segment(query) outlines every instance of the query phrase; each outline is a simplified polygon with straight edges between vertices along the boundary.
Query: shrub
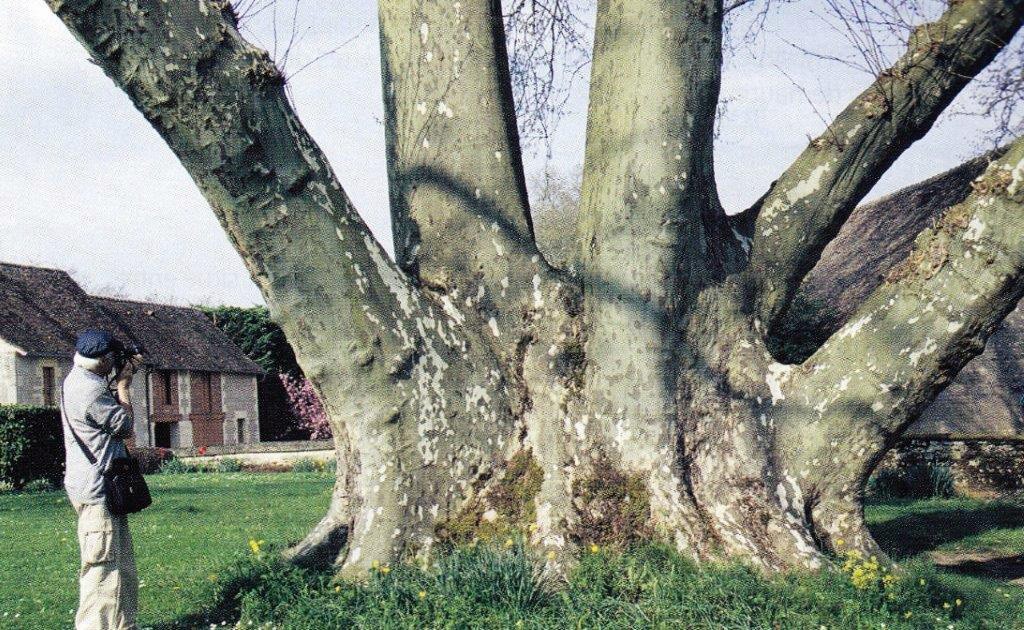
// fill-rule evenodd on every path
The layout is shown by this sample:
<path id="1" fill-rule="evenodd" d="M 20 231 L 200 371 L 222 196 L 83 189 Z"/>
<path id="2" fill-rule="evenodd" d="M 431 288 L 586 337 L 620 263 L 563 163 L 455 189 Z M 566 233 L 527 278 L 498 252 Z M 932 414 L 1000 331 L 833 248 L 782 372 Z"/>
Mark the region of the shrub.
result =
<path id="1" fill-rule="evenodd" d="M 133 446 L 129 448 L 130 454 L 135 457 L 138 461 L 143 474 L 153 474 L 161 471 L 164 464 L 174 457 L 173 452 L 169 449 L 157 447 L 147 447 Z"/>
<path id="2" fill-rule="evenodd" d="M 311 439 L 326 439 L 332 436 L 329 420 L 325 409 L 312 384 L 308 379 L 295 377 L 288 374 L 280 374 L 279 377 L 287 395 L 292 413 L 298 420 L 300 428 L 309 431 Z"/>
<path id="3" fill-rule="evenodd" d="M 917 499 L 938 497 L 945 498 L 956 496 L 955 481 L 949 466 L 920 463 L 904 467 L 879 469 L 869 480 L 867 490 L 869 495 L 883 499 Z"/>
<path id="4" fill-rule="evenodd" d="M 21 491 L 30 493 L 39 492 L 49 492 L 57 489 L 61 486 L 52 480 L 46 479 L 35 479 L 26 483 L 21 489 Z"/>
<path id="5" fill-rule="evenodd" d="M 35 480 L 43 480 L 52 485 L 57 485 L 62 478 L 64 466 L 64 452 L 62 422 L 59 410 L 53 408 L 18 405 L 2 405 L 0 409 L 0 482 L 8 483 L 16 490 Z"/>
<path id="6" fill-rule="evenodd" d="M 240 472 L 243 468 L 241 461 L 234 458 L 223 458 L 216 461 L 214 469 L 217 472 L 227 473 L 228 472 Z"/>
<path id="7" fill-rule="evenodd" d="M 180 474 L 200 472 L 199 467 L 194 464 L 184 462 L 184 461 L 176 457 L 172 457 L 172 458 L 163 462 L 159 469 L 160 474 Z"/>
<path id="8" fill-rule="evenodd" d="M 326 468 L 323 462 L 309 458 L 302 458 L 294 462 L 291 469 L 292 472 L 310 473 L 311 472 L 323 472 Z"/>

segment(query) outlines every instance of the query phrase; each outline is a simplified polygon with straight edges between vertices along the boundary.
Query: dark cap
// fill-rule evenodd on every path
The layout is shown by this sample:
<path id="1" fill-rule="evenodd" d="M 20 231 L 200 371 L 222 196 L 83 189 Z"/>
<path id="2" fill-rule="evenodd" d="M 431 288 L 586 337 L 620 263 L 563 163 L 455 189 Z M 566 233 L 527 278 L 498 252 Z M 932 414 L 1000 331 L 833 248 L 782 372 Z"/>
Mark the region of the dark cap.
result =
<path id="1" fill-rule="evenodd" d="M 123 349 L 123 344 L 106 331 L 94 330 L 90 330 L 82 333 L 78 338 L 76 345 L 76 352 L 81 355 L 88 358 L 99 358 L 109 353 Z"/>

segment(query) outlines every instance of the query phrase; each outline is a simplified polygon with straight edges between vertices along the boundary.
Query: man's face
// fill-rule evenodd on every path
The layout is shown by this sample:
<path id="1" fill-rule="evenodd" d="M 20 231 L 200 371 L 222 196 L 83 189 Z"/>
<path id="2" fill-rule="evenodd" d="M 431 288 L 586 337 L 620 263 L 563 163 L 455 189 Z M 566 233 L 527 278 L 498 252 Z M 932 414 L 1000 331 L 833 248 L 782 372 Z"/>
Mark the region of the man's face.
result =
<path id="1" fill-rule="evenodd" d="M 113 369 L 114 365 L 113 358 L 113 354 L 107 354 L 100 360 L 96 372 L 102 375 L 108 375 Z"/>

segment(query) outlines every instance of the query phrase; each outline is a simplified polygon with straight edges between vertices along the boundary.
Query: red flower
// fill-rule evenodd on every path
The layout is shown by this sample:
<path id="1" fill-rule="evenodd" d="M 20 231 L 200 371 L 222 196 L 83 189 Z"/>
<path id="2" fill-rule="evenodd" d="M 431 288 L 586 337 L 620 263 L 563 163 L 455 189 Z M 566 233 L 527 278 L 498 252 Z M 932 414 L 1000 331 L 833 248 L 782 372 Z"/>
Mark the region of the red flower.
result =
<path id="1" fill-rule="evenodd" d="M 207 450 L 205 446 L 201 446 L 198 450 L 198 453 L 200 456 L 205 455 Z"/>

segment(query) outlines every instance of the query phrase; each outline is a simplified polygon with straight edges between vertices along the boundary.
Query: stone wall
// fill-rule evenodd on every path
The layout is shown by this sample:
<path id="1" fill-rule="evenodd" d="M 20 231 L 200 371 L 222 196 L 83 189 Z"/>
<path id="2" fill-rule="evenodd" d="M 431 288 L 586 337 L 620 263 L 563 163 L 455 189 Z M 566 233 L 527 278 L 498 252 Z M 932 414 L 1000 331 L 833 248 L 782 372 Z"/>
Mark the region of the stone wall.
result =
<path id="1" fill-rule="evenodd" d="M 883 460 L 879 468 L 906 468 L 917 465 L 947 466 L 952 473 L 958 491 L 965 494 L 988 496 L 1013 494 L 1024 491 L 1024 438 L 995 438 L 975 437 L 954 439 L 944 436 L 916 436 L 901 441 Z"/>
<path id="2" fill-rule="evenodd" d="M 44 405 L 43 384 L 43 367 L 49 367 L 54 369 L 54 405 L 59 404 L 59 394 L 62 382 L 72 367 L 72 363 L 68 361 L 61 361 L 57 359 L 17 355 L 15 360 L 17 403 L 40 406 Z"/>
<path id="3" fill-rule="evenodd" d="M 233 444 L 259 442 L 261 438 L 260 434 L 257 389 L 257 378 L 251 375 L 231 374 L 221 374 L 221 386 L 222 406 L 224 413 L 224 444 Z M 241 436 L 239 436 L 239 420 L 243 427 Z"/>
<path id="4" fill-rule="evenodd" d="M 14 404 L 17 402 L 16 382 L 16 363 L 17 351 L 12 347 L 0 340 L 0 404 Z"/>

